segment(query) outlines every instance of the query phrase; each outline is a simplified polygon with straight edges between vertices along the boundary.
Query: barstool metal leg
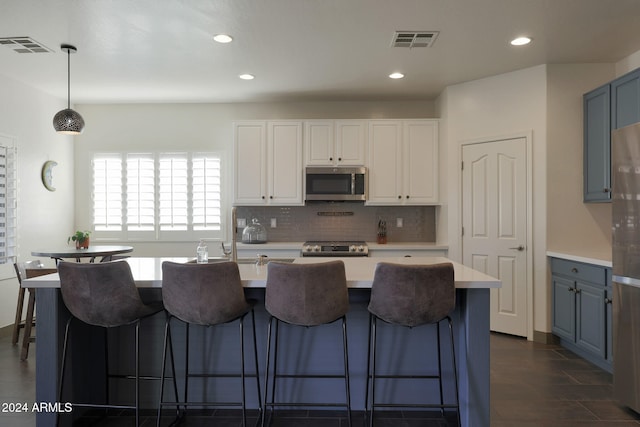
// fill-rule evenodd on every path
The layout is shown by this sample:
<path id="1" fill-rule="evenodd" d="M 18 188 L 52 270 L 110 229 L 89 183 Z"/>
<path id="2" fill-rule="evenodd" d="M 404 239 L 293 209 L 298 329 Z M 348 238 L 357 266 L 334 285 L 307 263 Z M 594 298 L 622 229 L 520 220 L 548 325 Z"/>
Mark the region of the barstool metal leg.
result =
<path id="1" fill-rule="evenodd" d="M 444 418 L 445 412 L 444 407 L 441 405 L 444 405 L 443 390 L 442 372 L 441 353 L 441 341 L 440 326 L 440 322 L 436 322 L 435 325 L 436 329 L 437 341 L 437 352 L 438 372 L 439 394 L 441 408 L 440 409 L 441 414 Z"/>
<path id="2" fill-rule="evenodd" d="M 345 378 L 346 399 L 347 407 L 348 425 L 351 427 L 352 425 L 351 409 L 350 390 L 350 378 L 349 371 L 348 354 L 347 335 L 346 320 L 346 316 L 343 316 L 342 321 L 343 338 L 344 354 Z"/>
<path id="3" fill-rule="evenodd" d="M 136 426 L 140 426 L 140 386 L 139 382 L 140 378 L 140 353 L 139 338 L 140 320 L 136 321 L 135 330 L 135 367 L 135 414 Z"/>
<path id="4" fill-rule="evenodd" d="M 451 344 L 453 365 L 454 371 L 455 388 L 457 412 L 457 416 L 458 426 L 462 427 L 461 420 L 460 408 L 459 397 L 459 392 L 458 377 L 456 356 L 455 349 L 455 341 L 453 331 L 451 318 L 448 315 L 447 318 L 449 328 Z"/>
<path id="5" fill-rule="evenodd" d="M 245 365 L 244 342 L 244 317 L 239 318 L 240 340 L 241 366 L 241 381 L 242 403 L 242 426 L 246 427 L 246 402 L 245 379 Z"/>
<path id="6" fill-rule="evenodd" d="M 185 344 L 186 349 L 185 356 L 185 383 L 184 388 L 185 416 L 187 411 L 187 407 L 186 402 L 188 402 L 188 392 L 189 370 L 189 359 L 190 337 L 190 327 L 189 323 L 186 323 Z"/>
<path id="7" fill-rule="evenodd" d="M 66 365 L 66 358 L 68 347 L 68 343 L 70 324 L 74 317 L 70 317 L 66 323 L 65 329 L 64 336 L 60 374 L 59 384 L 58 401 L 62 403 L 64 378 Z M 56 426 L 59 426 L 60 412 L 56 412 Z"/>
<path id="8" fill-rule="evenodd" d="M 261 427 L 265 427 L 265 421 L 267 404 L 268 386 L 270 359 L 271 335 L 272 324 L 274 319 L 272 315 L 268 320 L 267 339 L 266 359 L 265 372 L 265 379 L 263 400 L 262 409 L 261 423 Z"/>
<path id="9" fill-rule="evenodd" d="M 262 401 L 260 384 L 260 380 L 258 364 L 257 339 L 256 340 L 257 331 L 256 333 L 255 312 L 252 308 L 251 313 L 253 333 L 254 357 L 255 371 L 257 391 L 259 410 L 258 416 L 261 417 L 263 409 L 262 405 Z"/>
<path id="10" fill-rule="evenodd" d="M 171 361 L 171 368 L 173 383 L 174 393 L 176 404 L 176 420 L 180 420 L 180 407 L 178 403 L 177 379 L 176 377 L 174 353 L 172 343 L 170 326 L 171 316 L 167 314 L 165 322 L 165 333 L 163 343 L 163 352 L 160 385 L 160 395 L 157 414 L 157 427 L 160 427 L 162 405 L 164 393 L 165 377 L 165 370 L 167 354 L 167 348 L 169 350 Z"/>
<path id="11" fill-rule="evenodd" d="M 373 427 L 374 423 L 375 392 L 375 383 L 376 361 L 376 326 L 377 320 L 374 315 L 372 318 L 371 324 L 372 342 L 371 346 L 372 350 L 372 354 L 371 358 L 372 360 L 371 383 L 371 399 L 370 412 L 369 423 L 370 427 Z"/>

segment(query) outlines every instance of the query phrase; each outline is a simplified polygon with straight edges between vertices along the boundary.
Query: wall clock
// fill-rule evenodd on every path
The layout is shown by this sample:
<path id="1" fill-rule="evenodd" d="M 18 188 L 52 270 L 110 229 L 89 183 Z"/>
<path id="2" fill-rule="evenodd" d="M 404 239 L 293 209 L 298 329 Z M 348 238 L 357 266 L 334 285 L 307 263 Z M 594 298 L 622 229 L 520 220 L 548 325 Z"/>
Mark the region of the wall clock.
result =
<path id="1" fill-rule="evenodd" d="M 50 191 L 54 191 L 57 189 L 53 185 L 52 180 L 53 182 L 52 171 L 53 167 L 57 165 L 57 162 L 49 160 L 45 162 L 42 167 L 41 176 L 42 182 L 45 188 Z"/>

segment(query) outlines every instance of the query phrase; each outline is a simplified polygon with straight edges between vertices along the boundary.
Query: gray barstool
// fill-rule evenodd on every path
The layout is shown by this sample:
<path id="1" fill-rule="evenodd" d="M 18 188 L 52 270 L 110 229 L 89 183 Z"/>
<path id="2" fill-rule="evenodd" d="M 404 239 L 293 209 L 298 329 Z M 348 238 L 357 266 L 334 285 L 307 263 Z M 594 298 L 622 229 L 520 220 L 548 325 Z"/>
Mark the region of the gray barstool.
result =
<path id="1" fill-rule="evenodd" d="M 345 406 L 347 410 L 349 426 L 351 426 L 351 413 L 346 321 L 349 302 L 344 263 L 340 261 L 332 261 L 308 264 L 296 264 L 269 262 L 267 266 L 267 278 L 265 296 L 265 306 L 270 315 L 267 336 L 267 358 L 265 370 L 265 382 L 262 420 L 261 425 L 265 426 L 265 415 L 267 406 L 273 407 L 278 406 Z M 277 374 L 278 337 L 279 321 L 292 325 L 310 327 L 332 323 L 340 319 L 342 320 L 342 330 L 344 366 L 344 375 L 327 375 Z M 345 378 L 346 403 L 309 403 L 275 402 L 276 379 L 281 378 Z M 270 402 L 267 402 L 271 345 L 271 329 L 275 320 L 273 378 Z"/>
<path id="2" fill-rule="evenodd" d="M 73 318 L 90 325 L 105 328 L 105 346 L 107 342 L 106 329 L 130 325 L 135 326 L 135 376 L 110 375 L 109 371 L 107 353 L 105 352 L 106 373 L 108 378 L 128 378 L 135 379 L 135 405 L 109 405 L 109 396 L 108 379 L 106 383 L 106 404 L 81 403 L 73 402 L 73 406 L 118 409 L 135 409 L 136 426 L 140 425 L 140 385 L 139 328 L 141 319 L 162 311 L 162 303 L 144 304 L 141 299 L 128 263 L 123 261 L 100 263 L 84 263 L 59 262 L 58 268 L 62 298 L 67 308 L 72 315 L 67 322 L 65 329 L 58 401 L 63 402 L 69 401 L 63 394 L 66 359 L 70 328 Z M 59 414 L 55 423 L 59 422 Z"/>
<path id="3" fill-rule="evenodd" d="M 165 365 L 167 346 L 172 347 L 170 323 L 173 317 L 186 324 L 186 353 L 184 402 L 164 402 L 161 392 L 157 423 L 160 425 L 160 410 L 165 405 L 178 405 L 184 407 L 186 412 L 187 406 L 238 406 L 242 407 L 243 426 L 246 426 L 245 360 L 244 349 L 244 318 L 250 312 L 252 316 L 255 370 L 258 403 L 261 403 L 253 302 L 246 301 L 237 263 L 233 262 L 223 262 L 203 264 L 188 263 L 184 264 L 165 261 L 162 265 L 163 276 L 162 283 L 163 300 L 167 316 L 165 328 L 163 366 Z M 202 373 L 193 374 L 189 372 L 189 325 L 214 326 L 235 321 L 239 322 L 240 356 L 241 370 L 240 374 L 242 394 L 240 402 L 188 402 L 188 381 L 189 377 L 209 378 L 234 376 L 230 374 Z"/>
<path id="4" fill-rule="evenodd" d="M 376 267 L 368 309 L 370 314 L 369 346 L 367 368 L 367 383 L 365 401 L 369 418 L 370 426 L 373 426 L 375 407 L 389 408 L 394 407 L 440 408 L 443 416 L 445 408 L 456 408 L 459 426 L 460 420 L 457 370 L 456 365 L 454 339 L 451 319 L 448 314 L 455 308 L 455 286 L 453 265 L 449 263 L 426 265 L 404 265 L 380 262 Z M 423 325 L 435 324 L 437 333 L 437 349 L 438 375 L 376 375 L 376 326 L 377 318 L 387 323 L 411 328 Z M 417 379 L 437 379 L 439 383 L 440 400 L 439 404 L 415 404 L 375 403 L 375 381 L 380 378 Z M 441 355 L 440 348 L 440 322 L 446 319 L 449 327 L 456 400 L 454 404 L 445 404 L 443 398 Z M 369 401 L 369 386 L 371 386 L 371 401 Z"/>

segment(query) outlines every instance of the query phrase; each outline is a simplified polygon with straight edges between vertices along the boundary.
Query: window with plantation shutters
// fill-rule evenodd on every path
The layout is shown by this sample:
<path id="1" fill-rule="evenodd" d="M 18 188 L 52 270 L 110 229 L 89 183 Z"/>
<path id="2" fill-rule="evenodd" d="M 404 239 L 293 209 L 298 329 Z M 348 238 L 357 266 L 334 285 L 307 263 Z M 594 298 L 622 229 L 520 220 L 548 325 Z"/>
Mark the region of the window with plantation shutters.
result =
<path id="1" fill-rule="evenodd" d="M 11 265 L 16 261 L 17 251 L 17 176 L 16 165 L 17 154 L 15 145 L 12 138 L 5 137 L 0 134 L 0 264 L 6 264 Z M 4 278 L 5 269 L 3 267 L 0 271 L 0 276 Z"/>
<path id="2" fill-rule="evenodd" d="M 155 231 L 155 175 L 154 158 L 153 154 L 128 154 L 126 165 L 126 218 L 127 230 L 132 231 Z"/>
<path id="3" fill-rule="evenodd" d="M 122 155 L 118 154 L 102 154 L 94 157 L 93 162 L 93 218 L 95 231 L 106 231 L 117 232 L 122 231 L 123 223 L 123 174 Z"/>
<path id="4" fill-rule="evenodd" d="M 94 217 L 95 237 L 116 240 L 168 241 L 193 240 L 205 237 L 219 237 L 221 233 L 221 157 L 214 153 L 117 153 L 117 154 L 94 154 Z"/>

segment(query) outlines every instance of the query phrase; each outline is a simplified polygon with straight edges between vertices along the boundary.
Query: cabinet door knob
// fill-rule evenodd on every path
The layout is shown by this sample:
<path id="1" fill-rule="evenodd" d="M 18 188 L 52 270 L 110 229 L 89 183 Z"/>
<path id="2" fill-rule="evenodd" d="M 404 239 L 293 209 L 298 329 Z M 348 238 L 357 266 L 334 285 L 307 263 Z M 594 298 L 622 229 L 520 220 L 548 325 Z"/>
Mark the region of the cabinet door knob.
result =
<path id="1" fill-rule="evenodd" d="M 612 299 L 610 298 L 605 298 L 604 302 L 606 303 L 604 304 L 610 304 L 612 303 Z"/>
<path id="2" fill-rule="evenodd" d="M 408 195 L 406 195 L 406 199 L 409 199 L 411 197 Z"/>
<path id="3" fill-rule="evenodd" d="M 268 197 L 271 199 L 273 199 L 273 196 Z"/>
<path id="4" fill-rule="evenodd" d="M 340 157 L 339 156 L 338 161 L 342 161 L 342 158 Z"/>
<path id="5" fill-rule="evenodd" d="M 265 198 L 265 196 L 260 197 L 264 200 Z"/>
<path id="6" fill-rule="evenodd" d="M 568 287 L 568 291 L 571 292 L 575 292 L 575 289 L 570 287 L 569 289 Z"/>
<path id="7" fill-rule="evenodd" d="M 603 191 L 604 193 L 608 193 L 612 190 L 609 188 L 604 188 Z"/>
<path id="8" fill-rule="evenodd" d="M 328 159 L 331 161 L 333 161 L 333 158 L 331 157 Z"/>
<path id="9" fill-rule="evenodd" d="M 399 194 L 398 199 L 401 199 L 402 196 L 400 195 Z"/>
<path id="10" fill-rule="evenodd" d="M 581 293 L 581 290 L 576 288 L 575 291 L 576 295 L 577 294 Z"/>

